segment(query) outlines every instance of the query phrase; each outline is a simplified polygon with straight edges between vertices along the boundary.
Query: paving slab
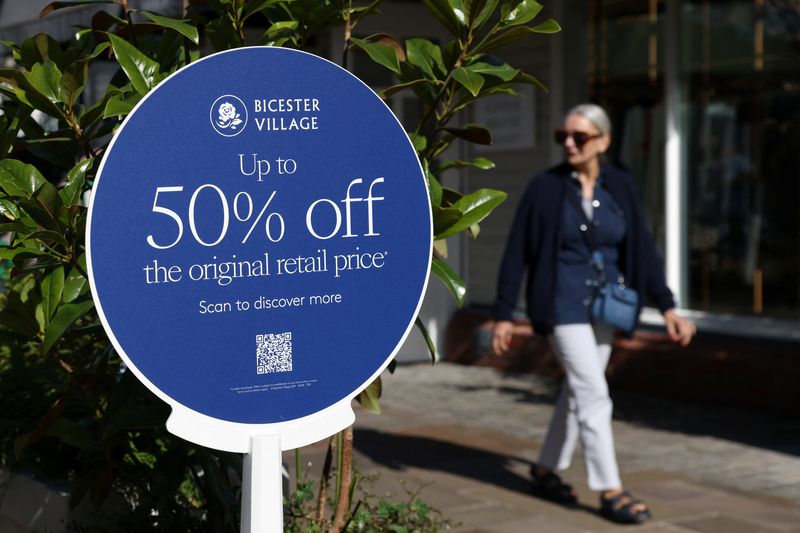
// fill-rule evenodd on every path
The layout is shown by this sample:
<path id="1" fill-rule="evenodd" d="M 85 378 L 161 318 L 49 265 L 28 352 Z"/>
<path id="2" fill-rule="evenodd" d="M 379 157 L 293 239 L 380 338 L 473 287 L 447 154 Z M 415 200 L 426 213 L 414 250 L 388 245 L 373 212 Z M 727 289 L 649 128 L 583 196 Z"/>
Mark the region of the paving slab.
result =
<path id="1" fill-rule="evenodd" d="M 586 488 L 584 466 L 579 452 L 563 478 L 579 490 L 580 506 L 571 510 L 531 496 L 528 470 L 538 456 L 559 384 L 536 376 L 505 373 L 489 368 L 440 363 L 432 367 L 426 364 L 401 365 L 393 375 L 384 375 L 382 415 L 374 415 L 358 409 L 354 437 L 356 467 L 364 476 L 378 475 L 369 492 L 400 498 L 418 490 L 420 497 L 459 525 L 454 530 L 466 533 L 589 532 L 728 533 L 800 533 L 800 426 L 797 421 L 753 413 L 738 413 L 626 395 L 615 396 L 614 432 L 622 474 L 626 487 L 649 504 L 655 516 L 646 524 L 632 527 L 611 523 L 597 513 L 598 494 Z M 303 449 L 303 459 L 319 466 L 324 459 L 325 443 Z M 286 462 L 294 465 L 291 454 L 285 454 Z M 741 430 L 743 421 L 751 428 L 750 432 Z"/>

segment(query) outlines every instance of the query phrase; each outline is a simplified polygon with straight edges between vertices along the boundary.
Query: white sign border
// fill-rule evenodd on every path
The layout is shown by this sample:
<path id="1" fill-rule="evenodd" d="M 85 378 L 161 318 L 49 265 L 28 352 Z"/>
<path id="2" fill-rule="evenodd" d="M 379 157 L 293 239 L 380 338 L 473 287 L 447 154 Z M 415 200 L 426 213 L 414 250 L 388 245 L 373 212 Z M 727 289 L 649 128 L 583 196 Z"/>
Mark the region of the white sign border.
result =
<path id="1" fill-rule="evenodd" d="M 156 387 L 136 366 L 120 344 L 108 322 L 99 299 L 93 273 L 91 246 L 91 235 L 94 198 L 92 193 L 90 200 L 86 229 L 86 252 L 89 281 L 96 309 L 102 324 L 112 344 L 129 369 L 151 392 L 171 406 L 172 412 L 167 422 L 167 429 L 172 433 L 191 442 L 212 448 L 231 452 L 248 453 L 251 448 L 251 437 L 262 435 L 278 435 L 282 450 L 290 450 L 320 441 L 351 425 L 356 420 L 351 403 L 354 398 L 378 377 L 394 358 L 409 335 L 422 306 L 431 274 L 430 266 L 433 250 L 433 226 L 432 213 L 429 209 L 430 245 L 428 255 L 428 266 L 418 303 L 405 331 L 391 353 L 370 378 L 344 398 L 326 408 L 306 416 L 284 422 L 264 424 L 249 424 L 232 422 L 208 416 L 185 406 Z M 117 130 L 103 157 L 92 190 L 99 185 L 105 164 L 120 133 L 139 108 L 163 85 L 179 73 L 205 60 L 225 54 L 255 49 L 273 49 L 307 55 L 330 64 L 346 73 L 370 91 L 381 102 L 404 133 L 405 129 L 383 100 L 362 81 L 347 70 L 327 59 L 307 52 L 287 48 L 251 46 L 222 51 L 201 58 L 171 74 L 144 96 L 131 111 Z M 423 183 L 427 180 L 418 157 L 417 164 Z M 431 197 L 426 183 L 424 189 L 429 204 Z M 407 143 L 415 155 L 416 151 L 406 134 Z"/>

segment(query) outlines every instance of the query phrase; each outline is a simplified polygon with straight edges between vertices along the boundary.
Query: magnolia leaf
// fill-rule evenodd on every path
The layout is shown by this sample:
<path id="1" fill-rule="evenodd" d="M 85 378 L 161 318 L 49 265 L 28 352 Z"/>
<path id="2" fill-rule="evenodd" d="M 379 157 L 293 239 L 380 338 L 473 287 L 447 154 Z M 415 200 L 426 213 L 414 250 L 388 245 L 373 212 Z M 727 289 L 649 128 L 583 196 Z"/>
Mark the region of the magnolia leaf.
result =
<path id="1" fill-rule="evenodd" d="M 420 85 L 431 84 L 431 82 L 425 79 L 418 79 L 403 83 L 392 86 L 380 91 L 379 96 L 384 100 L 386 100 L 396 93 L 409 88 Z"/>
<path id="2" fill-rule="evenodd" d="M 61 87 L 62 74 L 54 62 L 48 60 L 42 63 L 35 63 L 30 71 L 22 73 L 28 82 L 35 90 L 53 104 L 61 103 L 63 99 Z"/>
<path id="3" fill-rule="evenodd" d="M 438 79 L 440 75 L 446 74 L 447 70 L 444 63 L 441 50 L 437 45 L 426 39 L 416 38 L 406 40 L 406 55 L 408 62 L 417 67 L 431 79 Z"/>
<path id="4" fill-rule="evenodd" d="M 427 181 L 430 199 L 433 204 L 439 206 L 441 205 L 443 192 L 442 186 L 437 178 L 430 170 L 427 160 L 423 160 L 423 167 L 425 176 Z"/>
<path id="5" fill-rule="evenodd" d="M 501 7 L 500 18 L 500 22 L 501 26 L 510 26 L 524 24 L 528 22 L 537 16 L 544 7 L 534 0 L 517 0 L 517 2 L 507 2 Z"/>
<path id="6" fill-rule="evenodd" d="M 445 27 L 452 34 L 458 38 L 461 34 L 461 28 L 464 24 L 460 22 L 454 11 L 449 0 L 423 0 L 423 3 L 427 8 Z"/>
<path id="7" fill-rule="evenodd" d="M 91 299 L 83 302 L 65 304 L 60 307 L 47 328 L 45 332 L 42 348 L 42 354 L 46 354 L 72 325 L 80 318 L 86 314 L 95 305 Z"/>
<path id="8" fill-rule="evenodd" d="M 477 126 L 468 126 L 464 128 L 445 128 L 445 130 L 455 136 L 469 141 L 476 144 L 488 145 L 492 145 L 492 137 L 490 131 L 485 128 Z"/>
<path id="9" fill-rule="evenodd" d="M 297 29 L 300 22 L 293 20 L 291 21 L 280 21 L 272 24 L 265 33 L 263 37 L 266 42 L 273 42 L 278 39 L 292 35 Z"/>
<path id="10" fill-rule="evenodd" d="M 131 82 L 131 84 L 136 92 L 142 95 L 146 94 L 156 83 L 156 76 L 159 71 L 159 67 L 158 63 L 148 57 L 129 42 L 114 34 L 108 34 L 115 55 L 122 69 Z"/>
<path id="11" fill-rule="evenodd" d="M 79 449 L 90 450 L 95 448 L 96 444 L 90 432 L 74 421 L 63 417 L 55 420 L 52 425 L 47 428 L 43 435 L 55 437 L 62 442 L 68 445 Z"/>
<path id="12" fill-rule="evenodd" d="M 181 20 L 166 17 L 146 11 L 139 11 L 140 14 L 146 17 L 159 26 L 176 31 L 187 38 L 192 42 L 197 45 L 199 44 L 199 36 L 197 27 Z"/>
<path id="13" fill-rule="evenodd" d="M 459 307 L 463 307 L 466 291 L 465 283 L 447 263 L 441 259 L 433 258 L 431 266 L 431 272 L 439 278 L 449 290 L 456 301 Z"/>
<path id="14" fill-rule="evenodd" d="M 85 294 L 88 288 L 88 281 L 80 271 L 78 268 L 72 268 L 66 277 L 64 283 L 63 295 L 62 298 L 65 303 L 71 303 L 84 294 Z M 86 271 L 86 264 L 85 255 L 82 254 L 78 262 L 81 266 L 84 272 Z"/>
<path id="15" fill-rule="evenodd" d="M 459 209 L 450 207 L 441 207 L 435 204 L 432 204 L 432 213 L 434 228 L 434 235 L 436 239 L 442 239 L 449 235 L 457 233 L 457 231 L 443 236 L 448 230 L 462 218 L 463 214 Z"/>
<path id="16" fill-rule="evenodd" d="M 30 198 L 36 190 L 40 188 L 46 181 L 39 171 L 33 166 L 14 159 L 4 159 L 0 161 L 0 186 L 9 196 L 24 197 Z"/>
<path id="17" fill-rule="evenodd" d="M 55 1 L 48 4 L 39 12 L 39 19 L 49 14 L 58 9 L 82 5 L 95 4 L 108 4 L 119 3 L 113 0 L 65 0 L 61 1 Z"/>
<path id="18" fill-rule="evenodd" d="M 352 38 L 351 43 L 368 54 L 371 59 L 396 73 L 400 74 L 400 67 L 397 55 L 394 48 L 386 44 L 376 43 L 361 39 Z"/>
<path id="19" fill-rule="evenodd" d="M 62 76 L 60 84 L 61 93 L 69 111 L 74 106 L 84 89 L 88 78 L 89 70 L 89 62 L 83 61 L 77 61 L 69 65 L 65 70 Z"/>
<path id="20" fill-rule="evenodd" d="M 63 292 L 65 278 L 63 265 L 52 271 L 42 279 L 40 288 L 44 313 L 44 323 L 47 324 L 53 316 L 61 300 Z"/>
<path id="21" fill-rule="evenodd" d="M 461 66 L 452 71 L 453 78 L 455 79 L 474 96 L 478 94 L 485 81 L 483 77 L 469 68 Z"/>
<path id="22" fill-rule="evenodd" d="M 469 69 L 480 74 L 493 76 L 499 78 L 504 81 L 510 81 L 516 77 L 520 71 L 512 67 L 506 63 L 496 64 L 491 64 L 485 61 L 481 61 L 469 65 Z"/>
<path id="23" fill-rule="evenodd" d="M 429 350 L 429 353 L 431 357 L 431 363 L 434 364 L 438 359 L 435 345 L 432 339 L 426 326 L 418 316 L 415 321 L 415 324 L 419 329 L 422 334 L 425 341 Z"/>
<path id="24" fill-rule="evenodd" d="M 470 26 L 474 29 L 480 28 L 493 13 L 497 7 L 499 0 L 480 0 L 482 1 L 473 0 L 470 9 L 471 22 Z"/>
<path id="25" fill-rule="evenodd" d="M 436 238 L 446 238 L 467 229 L 473 225 L 478 223 L 491 213 L 495 208 L 507 198 L 507 194 L 504 192 L 490 189 L 480 189 L 470 194 L 464 196 L 454 203 L 452 208 L 464 214 L 454 223 L 444 231 L 436 235 Z"/>
<path id="26" fill-rule="evenodd" d="M 434 251 L 436 256 L 443 258 L 448 258 L 448 247 L 446 239 L 441 239 L 439 240 L 435 240 L 433 244 Z"/>
<path id="27" fill-rule="evenodd" d="M 94 159 L 86 159 L 81 161 L 68 173 L 64 187 L 59 192 L 64 205 L 69 207 L 79 202 L 82 192 L 87 170 L 92 166 Z"/>
<path id="28" fill-rule="evenodd" d="M 428 139 L 423 135 L 419 134 L 413 133 L 409 133 L 409 137 L 414 147 L 417 152 L 421 152 L 425 150 L 428 144 Z"/>
<path id="29" fill-rule="evenodd" d="M 381 378 L 379 375 L 375 380 L 370 383 L 356 398 L 359 404 L 366 410 L 375 414 L 380 414 L 381 412 L 379 401 L 382 393 L 382 383 Z"/>

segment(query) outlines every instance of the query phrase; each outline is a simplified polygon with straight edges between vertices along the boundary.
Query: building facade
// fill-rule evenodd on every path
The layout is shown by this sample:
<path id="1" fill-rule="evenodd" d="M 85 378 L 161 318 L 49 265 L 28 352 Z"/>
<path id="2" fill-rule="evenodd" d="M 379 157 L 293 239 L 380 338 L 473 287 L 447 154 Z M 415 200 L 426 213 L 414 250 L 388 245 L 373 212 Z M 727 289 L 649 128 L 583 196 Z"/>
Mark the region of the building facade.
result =
<path id="1" fill-rule="evenodd" d="M 449 185 L 470 191 L 486 186 L 507 191 L 510 199 L 483 223 L 479 239 L 452 238 L 449 261 L 468 283 L 468 305 L 482 309 L 492 304 L 499 261 L 518 198 L 532 175 L 561 160 L 561 149 L 551 139 L 566 109 L 585 100 L 599 103 L 609 111 L 614 127 L 610 158 L 629 169 L 636 178 L 651 228 L 665 260 L 668 281 L 680 304 L 704 329 L 718 332 L 800 339 L 800 153 L 800 0 L 570 0 L 548 2 L 539 18 L 554 17 L 564 29 L 556 35 L 538 35 L 500 52 L 505 61 L 536 76 L 549 90 L 526 90 L 523 98 L 495 97 L 483 100 L 464 121 L 486 122 L 494 132 L 495 145 L 481 149 L 462 147 L 460 157 L 486 156 L 498 165 L 493 171 L 450 170 Z M 360 33 L 387 32 L 399 39 L 422 36 L 442 43 L 450 38 L 418 0 L 385 0 L 380 15 L 364 20 L 357 29 Z M 86 23 L 86 11 L 63 11 L 39 21 L 35 15 L 47 1 L 0 1 L 0 37 L 16 41 L 42 30 L 66 39 L 73 24 Z M 434 280 L 423 314 L 430 330 L 439 332 L 437 344 L 443 349 L 442 334 L 455 308 L 446 291 Z M 363 56 L 353 55 L 354 72 L 374 86 L 389 85 L 392 79 Z M 178 17 L 183 3 L 173 0 L 142 0 L 143 7 Z M 402 92 L 389 103 L 402 120 L 419 112 L 412 97 L 403 99 Z M 330 57 L 341 57 L 341 35 L 332 34 L 325 45 Z M 645 314 L 645 322 L 658 320 L 657 313 Z M 410 352 L 425 352 L 421 341 Z"/>

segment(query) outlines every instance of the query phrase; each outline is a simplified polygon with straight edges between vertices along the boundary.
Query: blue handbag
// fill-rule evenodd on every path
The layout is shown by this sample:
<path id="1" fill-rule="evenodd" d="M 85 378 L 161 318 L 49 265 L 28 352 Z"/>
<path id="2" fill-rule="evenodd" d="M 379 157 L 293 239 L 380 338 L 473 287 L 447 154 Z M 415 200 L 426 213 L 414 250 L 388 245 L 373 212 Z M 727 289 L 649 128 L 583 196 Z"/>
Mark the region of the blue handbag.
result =
<path id="1" fill-rule="evenodd" d="M 621 285 L 606 282 L 598 288 L 594 295 L 591 312 L 593 322 L 606 324 L 629 334 L 635 326 L 638 312 L 639 295 L 634 289 Z"/>

